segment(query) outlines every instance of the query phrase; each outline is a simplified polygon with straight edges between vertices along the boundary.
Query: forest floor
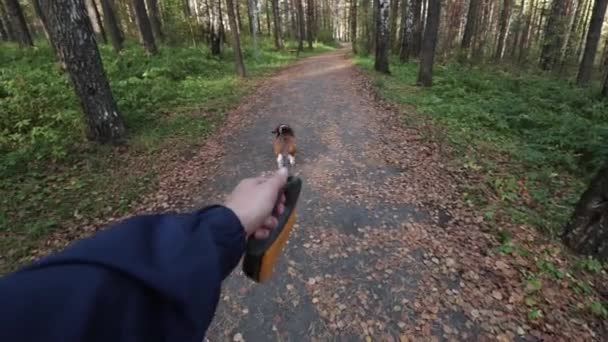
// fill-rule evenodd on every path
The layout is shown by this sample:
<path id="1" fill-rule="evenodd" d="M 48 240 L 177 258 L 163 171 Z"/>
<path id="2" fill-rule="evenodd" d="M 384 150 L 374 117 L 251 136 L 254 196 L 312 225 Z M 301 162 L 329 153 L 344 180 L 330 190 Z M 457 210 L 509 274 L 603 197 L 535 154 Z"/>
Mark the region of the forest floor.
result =
<path id="1" fill-rule="evenodd" d="M 425 132 L 404 124 L 403 115 L 418 116 L 415 111 L 404 112 L 376 97 L 369 78 L 353 64 L 344 49 L 305 59 L 269 78 L 235 110 L 229 113 L 223 125 L 205 141 L 199 149 L 179 156 L 167 164 L 156 191 L 139 203 L 134 213 L 170 210 L 186 210 L 222 200 L 239 180 L 276 167 L 271 150 L 271 131 L 278 123 L 287 123 L 295 129 L 299 150 L 294 173 L 304 179 L 303 192 L 299 200 L 297 224 L 272 279 L 260 286 L 246 279 L 238 268 L 226 282 L 216 317 L 208 333 L 209 340 L 259 341 L 270 340 L 361 340 L 404 341 L 421 339 L 440 340 L 606 340 L 606 321 L 589 311 L 588 302 L 597 292 L 589 275 L 570 272 L 571 257 L 556 244 L 541 238 L 534 228 L 504 222 L 516 242 L 539 253 L 519 253 L 516 247 L 506 250 L 497 237 L 485 228 L 486 219 L 464 200 L 461 185 L 471 177 L 453 167 L 446 152 L 449 147 L 435 141 Z M 71 236 L 57 231 L 49 241 L 49 247 Z"/>

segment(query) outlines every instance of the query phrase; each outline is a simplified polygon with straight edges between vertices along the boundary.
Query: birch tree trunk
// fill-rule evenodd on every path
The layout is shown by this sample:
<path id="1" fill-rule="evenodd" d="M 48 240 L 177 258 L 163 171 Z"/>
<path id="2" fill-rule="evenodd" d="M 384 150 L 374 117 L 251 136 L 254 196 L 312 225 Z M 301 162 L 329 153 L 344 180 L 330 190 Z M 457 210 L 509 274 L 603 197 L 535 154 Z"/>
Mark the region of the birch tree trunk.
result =
<path id="1" fill-rule="evenodd" d="M 422 86 L 429 87 L 432 85 L 432 75 L 435 51 L 436 49 L 441 7 L 441 0 L 429 0 L 426 24 L 420 59 L 420 66 L 417 84 Z"/>
<path id="2" fill-rule="evenodd" d="M 158 5 L 158 0 L 146 0 L 147 7 L 149 12 L 149 18 L 153 34 L 156 40 L 161 41 L 163 38 L 161 19 L 160 13 Z"/>
<path id="3" fill-rule="evenodd" d="M 92 28 L 83 0 L 55 0 L 41 2 L 41 7 L 47 18 L 51 39 L 65 62 L 66 68 L 86 118 L 88 138 L 101 143 L 121 143 L 124 137 L 125 128 L 104 71 Z"/>
<path id="4" fill-rule="evenodd" d="M 232 47 L 234 55 L 235 70 L 237 75 L 241 77 L 245 77 L 246 73 L 244 65 L 243 60 L 240 43 L 240 39 L 238 23 L 237 24 L 236 17 L 235 8 L 233 0 L 226 0 L 228 16 L 230 28 L 232 36 Z"/>
<path id="5" fill-rule="evenodd" d="M 377 7 L 375 18 L 376 18 L 376 38 L 375 61 L 374 68 L 377 71 L 389 74 L 389 49 L 388 45 L 389 35 L 389 16 L 390 0 L 375 0 Z"/>
<path id="6" fill-rule="evenodd" d="M 595 2 L 589 27 L 584 51 L 577 78 L 577 84 L 582 87 L 588 86 L 590 82 L 594 59 L 596 55 L 601 34 L 602 27 L 608 3 L 608 0 L 595 0 Z"/>

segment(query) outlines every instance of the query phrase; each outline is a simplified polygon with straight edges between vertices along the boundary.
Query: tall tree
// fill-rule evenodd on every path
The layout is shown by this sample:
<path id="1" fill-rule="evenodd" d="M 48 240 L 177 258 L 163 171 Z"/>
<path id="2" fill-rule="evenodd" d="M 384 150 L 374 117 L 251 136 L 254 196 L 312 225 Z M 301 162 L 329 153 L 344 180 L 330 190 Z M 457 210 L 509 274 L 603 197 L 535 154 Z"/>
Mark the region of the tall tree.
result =
<path id="1" fill-rule="evenodd" d="M 282 49 L 283 45 L 281 31 L 281 21 L 279 9 L 279 1 L 277 0 L 269 0 L 272 1 L 272 6 L 274 22 L 274 38 L 275 48 L 278 49 Z"/>
<path id="2" fill-rule="evenodd" d="M 350 14 L 351 28 L 350 26 L 351 32 L 351 37 L 352 51 L 355 55 L 357 52 L 357 4 L 358 0 L 351 0 Z"/>
<path id="3" fill-rule="evenodd" d="M 399 4 L 399 0 L 391 0 L 389 14 L 389 49 L 392 50 L 397 44 L 397 24 L 399 15 L 398 12 Z"/>
<path id="4" fill-rule="evenodd" d="M 48 23 L 44 14 L 41 8 L 40 1 L 42 0 L 32 0 L 31 2 L 35 13 L 39 20 L 43 30 L 46 38 L 50 43 L 50 36 L 48 32 Z"/>
<path id="5" fill-rule="evenodd" d="M 157 49 L 149 18 L 145 7 L 144 0 L 131 0 L 132 7 L 139 30 L 141 40 L 147 52 L 151 54 L 157 54 Z"/>
<path id="6" fill-rule="evenodd" d="M 2 1 L 0 1 L 0 21 L 2 21 L 4 27 L 6 32 L 6 37 L 8 41 L 14 41 L 16 40 L 15 36 L 16 36 L 14 32 L 6 10 Z"/>
<path id="7" fill-rule="evenodd" d="M 12 30 L 18 43 L 22 46 L 33 46 L 33 41 L 22 10 L 21 6 L 17 0 L 5 0 L 5 4 L 9 22 L 12 28 Z"/>
<path id="8" fill-rule="evenodd" d="M 250 24 L 254 54 L 256 61 L 258 57 L 257 40 L 257 34 L 258 28 L 255 26 L 259 24 L 259 20 L 257 8 L 257 0 L 248 0 L 248 10 L 252 13 L 249 13 L 251 23 Z"/>
<path id="9" fill-rule="evenodd" d="M 419 57 L 420 53 L 422 38 L 423 26 L 423 22 L 421 21 L 422 11 L 422 0 L 410 0 L 411 4 L 412 14 L 413 19 L 412 38 L 411 51 L 410 56 L 414 56 L 415 58 Z"/>
<path id="10" fill-rule="evenodd" d="M 608 0 L 595 0 L 595 2 L 589 27 L 584 51 L 577 78 L 577 84 L 583 87 L 588 86 L 591 79 L 591 75 L 594 61 L 596 55 L 601 34 L 601 31 L 608 3 Z"/>
<path id="11" fill-rule="evenodd" d="M 303 44 L 305 37 L 305 32 L 304 11 L 302 1 L 303 0 L 295 0 L 296 4 L 297 19 L 298 29 L 298 51 L 303 51 Z"/>
<path id="12" fill-rule="evenodd" d="M 524 29 L 521 35 L 519 42 L 519 53 L 518 60 L 520 63 L 525 60 L 526 54 L 529 48 L 529 42 L 532 25 L 533 15 L 536 9 L 537 4 L 536 0 L 531 0 L 528 10 L 525 16 L 525 22 Z"/>
<path id="13" fill-rule="evenodd" d="M 123 38 L 121 31 L 119 22 L 115 10 L 112 0 L 100 0 L 101 5 L 103 13 L 103 18 L 106 28 L 108 32 L 111 43 L 115 52 L 118 52 L 122 50 Z"/>
<path id="14" fill-rule="evenodd" d="M 545 28 L 545 35 L 541 53 L 540 67 L 544 70 L 552 70 L 557 64 L 563 44 L 564 32 L 567 20 L 566 16 L 569 0 L 554 0 L 552 5 L 550 14 L 547 20 Z"/>
<path id="15" fill-rule="evenodd" d="M 233 0 L 226 0 L 227 9 L 230 28 L 232 36 L 232 47 L 234 55 L 235 68 L 237 75 L 241 77 L 245 77 L 246 73 L 241 50 L 240 41 L 239 29 L 238 24 L 236 18 L 235 8 Z"/>
<path id="16" fill-rule="evenodd" d="M 313 50 L 313 44 L 315 37 L 314 11 L 314 0 L 307 0 L 307 6 L 306 10 L 307 14 L 306 22 L 307 28 L 307 35 L 308 45 L 309 49 Z M 356 1 L 358 0 L 354 0 L 352 1 Z"/>
<path id="17" fill-rule="evenodd" d="M 497 41 L 497 46 L 494 57 L 495 61 L 501 60 L 503 55 L 507 37 L 509 26 L 511 14 L 512 0 L 504 0 L 500 16 L 499 27 L 499 35 Z"/>
<path id="18" fill-rule="evenodd" d="M 4 41 L 8 41 L 12 39 L 10 38 L 9 37 L 7 31 L 4 24 L 2 16 L 0 16 L 0 40 Z"/>
<path id="19" fill-rule="evenodd" d="M 239 0 L 236 0 L 235 4 L 234 2 L 236 13 L 236 17 L 235 15 L 237 26 L 239 31 L 239 35 L 243 30 L 243 22 L 241 17 L 240 4 Z"/>
<path id="20" fill-rule="evenodd" d="M 608 260 L 608 201 L 605 199 L 608 198 L 608 162 L 605 162 L 591 181 L 589 187 L 582 195 L 575 207 L 573 214 L 564 231 L 563 238 L 565 244 L 577 252 L 595 256 L 602 260 Z"/>
<path id="21" fill-rule="evenodd" d="M 605 72 L 604 74 L 604 78 L 602 87 L 602 91 L 601 93 L 604 98 L 608 98 L 608 72 Z"/>
<path id="22" fill-rule="evenodd" d="M 93 29 L 97 36 L 102 39 L 101 40 L 105 45 L 107 42 L 107 37 L 101 19 L 101 17 L 94 0 L 85 0 L 85 3 L 89 17 L 91 21 Z"/>
<path id="23" fill-rule="evenodd" d="M 441 11 L 441 0 L 429 0 L 428 5 L 426 22 L 420 57 L 420 65 L 417 84 L 423 86 L 428 87 L 432 85 L 432 73 L 438 33 L 440 13 Z"/>
<path id="24" fill-rule="evenodd" d="M 400 61 L 404 62 L 409 60 L 410 55 L 411 51 L 412 39 L 412 20 L 413 22 L 411 7 L 413 2 L 409 1 L 403 1 L 401 8 L 401 34 L 399 54 Z"/>
<path id="25" fill-rule="evenodd" d="M 374 66 L 376 70 L 385 73 L 389 73 L 389 36 L 389 16 L 390 0 L 376 0 L 376 13 L 375 17 L 376 27 L 376 38 L 375 61 Z"/>
<path id="26" fill-rule="evenodd" d="M 52 1 L 42 1 L 41 6 L 47 18 L 49 25 L 49 33 L 54 44 L 59 51 L 66 65 L 67 70 L 78 97 L 86 119 L 88 129 L 87 134 L 88 138 L 102 143 L 120 143 L 124 137 L 125 128 L 105 74 L 91 24 L 83 0 L 56 0 Z"/>
<path id="27" fill-rule="evenodd" d="M 153 33 L 155 39 L 159 41 L 163 39 L 162 25 L 160 12 L 158 4 L 158 0 L 146 0 L 147 7 L 149 14 L 149 19 Z"/>
<path id="28" fill-rule="evenodd" d="M 272 35 L 271 22 L 270 0 L 265 0 L 266 15 L 267 31 L 269 36 L 271 36 Z"/>

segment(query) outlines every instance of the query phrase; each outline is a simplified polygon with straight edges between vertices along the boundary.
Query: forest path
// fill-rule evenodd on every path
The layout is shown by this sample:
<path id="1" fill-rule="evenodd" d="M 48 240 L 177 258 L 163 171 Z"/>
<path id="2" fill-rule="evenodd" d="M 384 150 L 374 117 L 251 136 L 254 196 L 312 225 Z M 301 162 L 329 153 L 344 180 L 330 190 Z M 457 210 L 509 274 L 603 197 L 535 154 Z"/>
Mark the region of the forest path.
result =
<path id="1" fill-rule="evenodd" d="M 237 270 L 225 284 L 220 307 L 209 334 L 210 340 L 225 340 L 239 333 L 249 341 L 331 339 L 337 334 L 360 341 L 364 336 L 441 335 L 447 330 L 464 337 L 478 329 L 460 309 L 453 310 L 437 303 L 430 307 L 427 299 L 450 296 L 460 288 L 460 276 L 447 270 L 452 261 L 435 258 L 429 248 L 417 243 L 421 234 L 433 234 L 448 217 L 418 203 L 429 194 L 417 196 L 416 190 L 425 190 L 425 184 L 408 184 L 404 179 L 417 180 L 397 163 L 387 163 L 387 158 L 400 158 L 396 162 L 406 162 L 414 156 L 405 157 L 395 151 L 402 143 L 382 140 L 391 139 L 390 130 L 399 130 L 399 126 L 390 126 L 391 113 L 379 107 L 364 86 L 366 80 L 346 57 L 346 49 L 306 59 L 282 72 L 272 79 L 262 98 L 244 110 L 242 124 L 230 132 L 231 139 L 223 143 L 223 157 L 219 158 L 211 192 L 220 196 L 230 190 L 237 180 L 275 167 L 275 160 L 271 152 L 272 130 L 278 123 L 287 123 L 295 129 L 299 150 L 294 173 L 304 179 L 304 188 L 299 202 L 297 224 L 271 281 L 263 285 L 253 284 Z M 443 269 L 445 274 L 433 277 Z"/>
<path id="2" fill-rule="evenodd" d="M 527 294 L 518 269 L 528 262 L 519 256 L 496 253 L 494 235 L 482 232 L 483 219 L 458 190 L 459 176 L 443 163 L 441 145 L 425 138 L 421 132 L 404 125 L 402 114 L 373 96 L 367 77 L 355 67 L 347 57 L 348 50 L 343 49 L 302 60 L 266 80 L 230 114 L 222 125 L 201 147 L 177 158 L 178 167 L 163 176 L 156 192 L 143 201 L 138 212 L 194 208 L 223 200 L 240 179 L 276 169 L 271 130 L 279 123 L 287 123 L 295 129 L 299 151 L 294 173 L 303 179 L 304 185 L 297 209 L 297 223 L 271 280 L 261 286 L 246 279 L 238 267 L 225 283 L 217 314 L 208 332 L 210 341 L 239 340 L 257 341 L 376 340 L 490 340 L 592 339 L 591 328 L 577 319 L 576 303 L 569 300 L 559 307 L 559 291 L 544 290 L 544 295 L 555 299 L 552 310 L 544 311 L 542 321 L 531 324 L 527 317 L 530 309 L 524 304 Z"/>

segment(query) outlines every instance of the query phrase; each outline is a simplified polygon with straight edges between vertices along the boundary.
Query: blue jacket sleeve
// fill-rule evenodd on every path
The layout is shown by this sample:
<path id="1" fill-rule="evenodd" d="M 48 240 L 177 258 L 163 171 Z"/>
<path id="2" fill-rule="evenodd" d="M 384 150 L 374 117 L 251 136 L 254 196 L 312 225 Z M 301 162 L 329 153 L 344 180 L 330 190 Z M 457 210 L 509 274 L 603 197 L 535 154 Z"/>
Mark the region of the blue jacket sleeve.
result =
<path id="1" fill-rule="evenodd" d="M 0 341 L 202 341 L 214 314 L 219 298 L 222 281 L 238 263 L 244 251 L 245 235 L 240 222 L 232 211 L 222 206 L 213 206 L 192 214 L 177 214 L 141 216 L 128 219 L 89 238 L 77 242 L 63 251 L 43 259 L 28 267 L 0 279 Z"/>

